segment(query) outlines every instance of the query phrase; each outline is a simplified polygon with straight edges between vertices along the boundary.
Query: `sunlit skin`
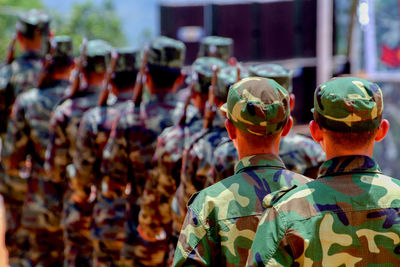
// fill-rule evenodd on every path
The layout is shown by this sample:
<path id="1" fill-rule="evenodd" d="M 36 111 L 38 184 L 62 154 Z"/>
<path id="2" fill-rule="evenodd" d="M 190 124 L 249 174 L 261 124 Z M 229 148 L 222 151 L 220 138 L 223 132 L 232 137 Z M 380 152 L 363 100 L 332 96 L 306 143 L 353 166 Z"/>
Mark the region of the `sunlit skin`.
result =
<path id="1" fill-rule="evenodd" d="M 368 141 L 366 141 L 364 145 L 360 147 L 354 147 L 342 146 L 336 142 L 327 134 L 327 130 L 321 127 L 313 120 L 309 124 L 311 134 L 314 140 L 319 143 L 324 151 L 325 151 L 327 160 L 340 156 L 357 155 L 363 155 L 367 156 L 372 157 L 373 151 L 374 143 L 382 140 L 386 135 L 390 127 L 389 123 L 385 118 L 381 122 L 377 132 L 376 132 L 375 136 Z"/>

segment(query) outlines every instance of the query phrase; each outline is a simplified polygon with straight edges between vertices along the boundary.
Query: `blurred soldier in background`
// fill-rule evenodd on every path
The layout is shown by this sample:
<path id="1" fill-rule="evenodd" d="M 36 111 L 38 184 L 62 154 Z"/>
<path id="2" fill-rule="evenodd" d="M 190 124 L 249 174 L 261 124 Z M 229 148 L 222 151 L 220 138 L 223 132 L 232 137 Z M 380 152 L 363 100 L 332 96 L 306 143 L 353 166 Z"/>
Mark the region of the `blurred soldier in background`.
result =
<path id="1" fill-rule="evenodd" d="M 207 175 L 211 165 L 213 150 L 219 143 L 223 137 L 227 137 L 227 133 L 224 125 L 225 119 L 216 108 L 224 103 L 225 99 L 220 99 L 216 82 L 217 76 L 217 71 L 213 67 L 219 70 L 228 66 L 225 62 L 217 58 L 203 57 L 196 60 L 193 67 L 198 74 L 200 88 L 194 88 L 203 95 L 207 94 L 209 95 L 204 117 L 202 130 L 196 133 L 191 137 L 183 154 L 182 159 L 182 166 L 180 183 L 176 192 L 172 203 L 173 215 L 173 228 L 175 235 L 178 235 L 187 209 L 186 205 L 191 195 L 204 188 L 206 184 Z M 211 113 L 213 118 L 207 117 Z M 214 78 L 214 83 L 211 82 Z"/>
<path id="2" fill-rule="evenodd" d="M 158 210 L 156 214 L 143 212 L 139 214 L 139 205 L 151 205 L 152 199 L 144 199 L 142 195 L 146 181 L 149 177 L 149 171 L 153 168 L 152 159 L 156 145 L 157 138 L 164 128 L 174 125 L 182 114 L 182 109 L 175 109 L 176 99 L 173 93 L 183 81 L 181 70 L 184 60 L 186 47 L 182 42 L 165 37 L 159 37 L 151 42 L 147 52 L 147 62 L 141 62 L 146 71 L 146 87 L 150 94 L 149 100 L 141 103 L 136 99 L 122 111 L 120 118 L 113 129 L 103 154 L 102 169 L 105 173 L 105 180 L 110 181 L 109 188 L 113 188 L 113 191 L 123 193 L 129 181 L 131 188 L 126 227 L 126 241 L 121 255 L 125 261 L 139 265 L 156 266 L 163 264 L 166 252 L 165 244 L 167 240 L 162 228 L 156 224 L 157 220 L 152 224 L 153 217 L 158 215 Z"/>
<path id="3" fill-rule="evenodd" d="M 1 136 L 5 135 L 7 123 L 11 108 L 16 96 L 25 90 L 35 87 L 37 84 L 41 70 L 41 62 L 48 40 L 50 32 L 49 26 L 50 22 L 50 18 L 48 14 L 41 10 L 34 9 L 21 14 L 18 19 L 16 26 L 16 40 L 23 54 L 14 60 L 15 41 L 10 46 L 6 64 L 0 70 L 0 119 L 1 123 L 0 132 Z"/>
<path id="4" fill-rule="evenodd" d="M 41 69 L 42 52 L 45 44 L 48 41 L 50 17 L 43 11 L 37 10 L 31 10 L 19 16 L 16 27 L 16 34 L 14 40 L 10 46 L 5 65 L 0 68 L 0 137 L 3 143 L 12 106 L 16 96 L 25 90 L 35 87 L 40 75 Z M 20 256 L 22 252 L 27 250 L 27 234 L 20 226 L 21 215 L 24 198 L 27 191 L 26 180 L 22 179 L 18 173 L 14 175 L 8 175 L 4 173 L 3 166 L 0 166 L 0 191 L 3 195 L 6 207 L 7 217 L 7 244 L 9 251 L 11 257 Z M 22 55 L 14 60 L 14 48 L 16 41 L 19 45 Z"/>
<path id="5" fill-rule="evenodd" d="M 262 203 L 265 196 L 274 191 L 305 183 L 310 179 L 286 170 L 284 165 L 278 156 L 280 137 L 288 134 L 292 125 L 292 119 L 290 115 L 290 100 L 289 93 L 275 81 L 258 77 L 244 78 L 230 87 L 227 103 L 221 107 L 227 115 L 226 128 L 237 149 L 240 160 L 236 166 L 234 175 L 223 180 L 193 195 L 188 203 L 189 209 L 180 235 L 174 260 L 174 266 L 202 265 L 207 266 L 244 266 L 255 231 L 263 210 Z"/>
<path id="6" fill-rule="evenodd" d="M 102 181 L 101 169 L 101 165 L 103 150 L 107 142 L 113 123 L 120 114 L 121 110 L 128 105 L 128 100 L 132 99 L 133 91 L 139 66 L 137 59 L 138 55 L 133 49 L 129 48 L 116 49 L 111 61 L 109 73 L 103 86 L 103 92 L 99 100 L 98 106 L 90 109 L 85 112 L 80 123 L 77 139 L 77 154 L 73 161 L 77 174 L 77 185 L 79 189 L 84 192 L 90 192 L 90 187 L 95 185 L 97 190 L 97 200 L 94 207 L 92 229 L 92 236 L 94 243 L 94 258 L 93 262 L 94 266 L 108 266 L 118 263 L 122 246 L 124 233 L 123 220 L 125 217 L 126 198 L 118 199 L 122 192 L 115 192 L 110 181 Z M 109 88 L 111 84 L 111 94 L 108 94 Z M 121 218 L 116 221 L 114 217 Z M 120 224 L 114 224 L 115 221 Z"/>
<path id="7" fill-rule="evenodd" d="M 103 40 L 92 40 L 82 47 L 82 52 L 79 64 L 82 68 L 78 67 L 78 72 L 82 71 L 85 83 L 75 81 L 81 74 L 75 72 L 75 78 L 72 82 L 71 90 L 68 95 L 61 104 L 57 106 L 52 115 L 50 122 L 50 142 L 46 154 L 46 168 L 49 172 L 49 177 L 55 182 L 59 182 L 66 181 L 68 168 L 68 177 L 69 189 L 65 197 L 64 202 L 62 225 L 64 229 L 65 247 L 65 264 L 69 266 L 87 266 L 91 264 L 92 254 L 92 243 L 89 238 L 90 232 L 90 226 L 93 204 L 93 200 L 89 198 L 90 194 L 90 189 L 83 190 L 79 187 L 75 170 L 72 164 L 73 159 L 77 157 L 77 149 L 76 138 L 78 134 L 78 129 L 81 118 L 84 112 L 97 104 L 101 90 L 101 86 L 105 76 L 111 53 L 111 46 Z"/>
<path id="8" fill-rule="evenodd" d="M 198 57 L 214 57 L 219 58 L 227 62 L 231 57 L 233 53 L 233 39 L 224 37 L 216 36 L 206 36 L 200 43 L 199 51 L 198 53 Z"/>
<path id="9" fill-rule="evenodd" d="M 72 43 L 71 38 L 66 36 L 58 36 L 52 39 L 52 48 L 46 58 L 45 66 L 39 80 L 39 88 L 31 89 L 19 95 L 16 99 L 8 126 L 2 155 L 6 171 L 11 176 L 18 176 L 20 169 L 24 167 L 27 157 L 30 157 L 31 170 L 27 178 L 28 191 L 26 195 L 22 215 L 22 226 L 29 230 L 29 253 L 26 257 L 34 265 L 48 266 L 53 265 L 63 265 L 63 243 L 60 222 L 62 206 L 62 197 L 65 187 L 64 183 L 55 183 L 47 181 L 44 169 L 45 155 L 46 148 L 49 141 L 49 121 L 52 110 L 63 97 L 69 85 L 69 76 L 74 65 Z M 10 259 L 12 264 L 14 259 Z"/>

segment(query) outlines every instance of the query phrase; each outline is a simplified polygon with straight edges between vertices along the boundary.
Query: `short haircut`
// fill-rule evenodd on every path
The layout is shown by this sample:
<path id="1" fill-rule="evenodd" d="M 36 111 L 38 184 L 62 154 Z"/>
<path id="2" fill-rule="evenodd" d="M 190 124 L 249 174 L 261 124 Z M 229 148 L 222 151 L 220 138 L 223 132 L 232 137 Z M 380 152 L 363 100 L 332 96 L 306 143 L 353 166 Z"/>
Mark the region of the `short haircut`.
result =
<path id="1" fill-rule="evenodd" d="M 335 132 L 330 130 L 324 129 L 330 139 L 336 141 L 334 142 L 340 146 L 346 147 L 350 149 L 353 148 L 361 148 L 370 144 L 374 139 L 378 130 L 379 129 L 370 130 L 372 131 L 358 132 Z"/>
<path id="2" fill-rule="evenodd" d="M 157 89 L 164 89 L 171 88 L 174 84 L 181 74 L 181 69 L 179 68 L 171 68 L 150 64 L 148 64 L 148 71 L 153 80 L 154 84 Z"/>
<path id="3" fill-rule="evenodd" d="M 133 87 L 134 86 L 136 81 L 136 78 L 138 71 L 136 70 L 132 71 L 123 71 L 114 73 L 114 74 L 111 80 L 112 84 L 113 84 L 118 88 L 116 89 L 120 90 Z"/>
<path id="4" fill-rule="evenodd" d="M 250 147 L 254 147 L 267 146 L 271 145 L 276 139 L 280 133 L 275 133 L 261 136 L 249 133 L 238 128 L 236 128 L 240 133 L 242 137 L 244 137 L 247 143 Z"/>

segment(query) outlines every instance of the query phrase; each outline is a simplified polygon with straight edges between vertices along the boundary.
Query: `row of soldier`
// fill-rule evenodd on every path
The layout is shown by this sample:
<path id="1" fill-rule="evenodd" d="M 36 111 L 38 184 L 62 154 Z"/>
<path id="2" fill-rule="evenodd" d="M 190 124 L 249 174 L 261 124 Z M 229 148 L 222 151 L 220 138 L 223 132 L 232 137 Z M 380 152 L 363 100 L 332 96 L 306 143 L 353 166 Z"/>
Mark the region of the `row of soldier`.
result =
<path id="1" fill-rule="evenodd" d="M 79 266 L 106 266 L 123 265 L 156 266 L 172 264 L 175 248 L 191 196 L 204 188 L 232 175 L 239 156 L 225 128 L 225 115 L 219 109 L 226 101 L 229 87 L 240 79 L 254 76 L 274 79 L 290 93 L 290 109 L 294 108 L 294 96 L 291 92 L 291 72 L 280 66 L 271 64 L 254 65 L 247 68 L 234 64 L 230 59 L 233 43 L 231 39 L 220 37 L 206 37 L 201 44 L 198 59 L 192 64 L 190 75 L 183 76 L 185 47 L 182 42 L 165 37 L 156 38 L 140 53 L 129 48 L 115 49 L 103 40 L 84 41 L 80 49 L 80 58 L 74 61 L 71 38 L 64 36 L 52 36 L 46 58 L 39 53 L 49 37 L 49 18 L 43 11 L 33 10 L 22 15 L 17 22 L 17 40 L 23 53 L 21 57 L 9 61 L 0 69 L 2 160 L 1 193 L 5 199 L 7 214 L 7 244 L 10 255 L 10 263 L 42 266 Z M 312 176 L 326 157 L 318 144 L 301 135 L 290 134 L 281 140 L 279 154 L 288 169 Z M 188 86 L 181 90 L 184 80 Z"/>

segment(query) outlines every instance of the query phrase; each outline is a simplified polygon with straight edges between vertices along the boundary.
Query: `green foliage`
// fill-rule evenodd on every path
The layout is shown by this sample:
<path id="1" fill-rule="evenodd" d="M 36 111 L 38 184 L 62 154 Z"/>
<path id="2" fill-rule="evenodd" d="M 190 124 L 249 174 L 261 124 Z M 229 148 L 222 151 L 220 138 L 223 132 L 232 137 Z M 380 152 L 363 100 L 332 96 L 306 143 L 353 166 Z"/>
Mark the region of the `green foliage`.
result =
<path id="1" fill-rule="evenodd" d="M 59 15 L 53 14 L 53 23 L 52 25 L 55 30 L 57 35 L 64 34 L 71 36 L 74 42 L 75 51 L 77 51 L 81 43 L 83 37 L 87 37 L 88 40 L 97 39 L 102 39 L 107 41 L 112 45 L 116 47 L 120 47 L 126 44 L 126 40 L 121 28 L 121 22 L 115 11 L 112 1 L 108 0 L 103 1 L 100 5 L 95 5 L 92 1 L 88 0 L 82 3 L 77 3 L 73 5 L 70 15 L 67 20 Z"/>
<path id="2" fill-rule="evenodd" d="M 56 35 L 68 35 L 72 37 L 74 42 L 74 49 L 77 55 L 83 37 L 86 36 L 89 40 L 96 39 L 102 39 L 108 41 L 112 46 L 119 47 L 126 45 L 126 39 L 121 28 L 121 22 L 115 10 L 112 0 L 105 0 L 101 3 L 95 5 L 91 0 L 87 0 L 74 4 L 69 15 L 59 14 L 53 10 L 47 10 L 52 16 L 51 28 L 54 30 Z M 15 30 L 15 25 L 18 13 L 33 8 L 44 8 L 40 0 L 0 0 L 0 62 L 4 59 L 13 33 Z"/>
<path id="3" fill-rule="evenodd" d="M 0 46 L 0 63 L 4 59 L 7 49 L 12 37 L 12 35 L 15 31 L 15 26 L 17 18 L 18 13 L 25 11 L 32 8 L 42 8 L 41 0 L 0 0 L 0 41 L 1 39 Z"/>

